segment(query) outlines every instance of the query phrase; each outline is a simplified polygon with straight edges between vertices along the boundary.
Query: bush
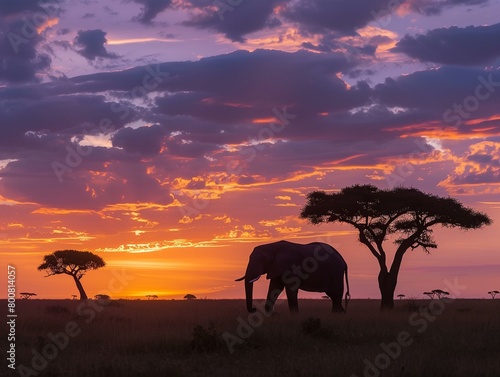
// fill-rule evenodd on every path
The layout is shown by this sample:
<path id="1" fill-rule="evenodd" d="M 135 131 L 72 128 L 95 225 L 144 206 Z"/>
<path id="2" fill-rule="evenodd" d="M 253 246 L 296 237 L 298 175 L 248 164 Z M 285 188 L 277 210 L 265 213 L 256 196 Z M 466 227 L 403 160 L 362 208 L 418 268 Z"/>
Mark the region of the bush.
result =
<path id="1" fill-rule="evenodd" d="M 60 315 L 69 314 L 70 312 L 68 308 L 60 305 L 50 305 L 52 306 L 48 306 L 45 308 L 45 312 L 48 314 L 53 314 Z"/>
<path id="2" fill-rule="evenodd" d="M 311 334 L 317 332 L 321 327 L 321 320 L 318 318 L 314 318 L 310 317 L 303 321 L 300 324 L 302 332 L 306 334 Z"/>
<path id="3" fill-rule="evenodd" d="M 221 336 L 216 329 L 213 323 L 209 323 L 211 324 L 206 328 L 204 326 L 200 325 L 195 326 L 192 333 L 192 338 L 190 342 L 190 348 L 195 351 L 200 352 L 207 352 L 205 353 L 213 352 L 220 348 L 223 344 L 223 340 Z"/>
<path id="4" fill-rule="evenodd" d="M 415 312 L 419 310 L 420 306 L 417 301 L 417 298 L 413 297 L 409 297 L 406 301 L 405 306 L 406 310 L 410 312 Z"/>

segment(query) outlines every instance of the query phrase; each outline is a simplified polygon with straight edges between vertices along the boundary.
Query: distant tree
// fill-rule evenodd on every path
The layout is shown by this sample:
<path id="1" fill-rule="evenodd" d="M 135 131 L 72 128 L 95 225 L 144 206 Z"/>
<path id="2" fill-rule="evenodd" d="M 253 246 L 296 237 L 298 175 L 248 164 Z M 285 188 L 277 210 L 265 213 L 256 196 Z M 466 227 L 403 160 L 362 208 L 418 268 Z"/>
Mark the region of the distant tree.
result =
<path id="1" fill-rule="evenodd" d="M 367 247 L 379 264 L 378 284 L 381 294 L 381 309 L 390 309 L 394 308 L 394 294 L 400 269 L 404 255 L 410 249 L 422 248 L 427 253 L 438 246 L 432 236 L 433 227 L 439 225 L 450 228 L 475 229 L 491 224 L 491 219 L 486 215 L 466 207 L 453 198 L 445 198 L 425 193 L 417 189 L 400 187 L 390 190 L 381 190 L 372 185 L 353 185 L 335 193 L 328 193 L 317 191 L 308 194 L 306 206 L 302 209 L 301 216 L 314 224 L 331 222 L 351 225 L 358 231 L 359 241 Z M 388 269 L 387 252 L 385 243 L 390 235 L 396 246 L 392 263 Z"/>
<path id="2" fill-rule="evenodd" d="M 105 294 L 97 294 L 93 297 L 97 300 L 111 300 L 111 297 L 109 295 Z"/>
<path id="3" fill-rule="evenodd" d="M 188 294 L 184 296 L 184 299 L 189 300 L 196 299 L 196 296 L 192 294 Z"/>
<path id="4" fill-rule="evenodd" d="M 158 296 L 156 295 L 146 295 L 146 296 L 148 299 L 149 301 L 150 299 L 154 300 L 158 299 Z"/>
<path id="5" fill-rule="evenodd" d="M 97 269 L 105 266 L 104 260 L 99 256 L 88 251 L 66 250 L 60 250 L 44 256 L 44 262 L 37 267 L 39 271 L 45 270 L 49 276 L 63 274 L 69 275 L 73 278 L 78 290 L 80 294 L 80 300 L 86 300 L 88 297 L 80 281 L 87 271 Z"/>
<path id="6" fill-rule="evenodd" d="M 488 294 L 489 294 L 493 297 L 491 298 L 494 299 L 496 295 L 500 293 L 499 291 L 495 290 L 491 291 L 489 291 Z"/>
<path id="7" fill-rule="evenodd" d="M 429 292 L 427 291 L 428 292 L 423 292 L 423 294 L 429 296 L 429 298 L 434 299 L 435 294 L 434 291 Z"/>
<path id="8" fill-rule="evenodd" d="M 71 296 L 74 301 L 77 297 L 77 295 L 73 295 L 75 294 L 71 295 Z"/>
<path id="9" fill-rule="evenodd" d="M 403 294 L 398 294 L 397 297 L 399 297 L 401 299 L 405 297 L 405 295 Z"/>
<path id="10" fill-rule="evenodd" d="M 444 291 L 439 289 L 435 289 L 435 290 L 430 291 L 435 294 L 439 300 L 445 296 L 449 295 L 449 292 Z"/>
<path id="11" fill-rule="evenodd" d="M 22 299 L 29 299 L 33 296 L 37 296 L 38 295 L 34 293 L 24 292 L 20 292 L 22 293 L 18 293 L 20 294 Z"/>

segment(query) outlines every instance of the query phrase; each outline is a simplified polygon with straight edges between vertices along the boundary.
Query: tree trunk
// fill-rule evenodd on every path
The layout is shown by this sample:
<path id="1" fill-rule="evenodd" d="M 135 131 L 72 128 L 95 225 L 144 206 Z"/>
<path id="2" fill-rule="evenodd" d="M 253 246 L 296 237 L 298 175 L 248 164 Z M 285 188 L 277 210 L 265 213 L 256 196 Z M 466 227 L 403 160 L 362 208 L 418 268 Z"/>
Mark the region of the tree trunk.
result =
<path id="1" fill-rule="evenodd" d="M 402 243 L 396 252 L 390 270 L 388 271 L 385 265 L 385 260 L 379 261 L 381 268 L 378 278 L 380 293 L 381 291 L 381 310 L 394 310 L 394 294 L 397 283 L 398 276 L 402 262 L 403 256 L 412 243 L 412 239 L 408 239 Z"/>
<path id="2" fill-rule="evenodd" d="M 379 275 L 379 287 L 381 294 L 381 310 L 390 310 L 394 309 L 394 294 L 397 282 L 397 275 L 386 272 L 381 272 Z"/>
<path id="3" fill-rule="evenodd" d="M 86 293 L 80 281 L 77 277 L 73 275 L 74 280 L 80 294 L 80 300 L 87 300 L 88 298 Z"/>
<path id="4" fill-rule="evenodd" d="M 388 285 L 384 285 L 386 286 L 380 288 L 381 294 L 381 310 L 390 310 L 394 309 L 394 293 L 395 289 Z"/>

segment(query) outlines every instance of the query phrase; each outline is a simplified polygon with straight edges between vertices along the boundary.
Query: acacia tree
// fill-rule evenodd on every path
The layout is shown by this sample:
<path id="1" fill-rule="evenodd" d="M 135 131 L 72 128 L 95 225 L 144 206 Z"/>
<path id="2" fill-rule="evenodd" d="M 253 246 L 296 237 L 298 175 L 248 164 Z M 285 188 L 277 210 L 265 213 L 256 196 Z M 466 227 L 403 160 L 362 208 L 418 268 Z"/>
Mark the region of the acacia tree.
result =
<path id="1" fill-rule="evenodd" d="M 37 296 L 37 294 L 28 292 L 21 292 L 19 293 L 22 299 L 29 299 L 33 296 Z"/>
<path id="2" fill-rule="evenodd" d="M 445 296 L 449 295 L 449 292 L 441 290 L 442 289 L 434 289 L 436 290 L 432 290 L 432 294 L 433 293 L 438 297 L 436 298 L 441 299 Z"/>
<path id="3" fill-rule="evenodd" d="M 105 266 L 104 260 L 99 256 L 88 251 L 66 250 L 60 250 L 44 256 L 44 262 L 37 267 L 39 271 L 45 270 L 49 276 L 61 274 L 66 274 L 72 276 L 80 294 L 80 300 L 86 300 L 88 297 L 80 281 L 87 271 L 97 269 Z"/>
<path id="4" fill-rule="evenodd" d="M 491 298 L 494 299 L 496 295 L 500 293 L 499 291 L 495 290 L 491 291 L 489 291 L 488 294 L 489 294 L 493 297 Z"/>
<path id="5" fill-rule="evenodd" d="M 317 191 L 308 194 L 306 206 L 302 209 L 301 216 L 314 224 L 329 222 L 349 224 L 359 231 L 359 242 L 365 245 L 376 259 L 380 268 L 378 283 L 381 294 L 381 308 L 391 310 L 394 306 L 394 294 L 401 265 L 405 252 L 421 247 L 427 253 L 438 246 L 432 237 L 433 227 L 439 225 L 450 228 L 475 229 L 491 224 L 491 220 L 487 215 L 465 207 L 455 199 L 440 197 L 425 193 L 417 189 L 400 187 L 390 190 L 381 190 L 372 185 L 354 185 L 343 189 L 337 193 L 328 193 Z M 396 246 L 392 263 L 388 269 L 386 243 L 390 237 Z"/>

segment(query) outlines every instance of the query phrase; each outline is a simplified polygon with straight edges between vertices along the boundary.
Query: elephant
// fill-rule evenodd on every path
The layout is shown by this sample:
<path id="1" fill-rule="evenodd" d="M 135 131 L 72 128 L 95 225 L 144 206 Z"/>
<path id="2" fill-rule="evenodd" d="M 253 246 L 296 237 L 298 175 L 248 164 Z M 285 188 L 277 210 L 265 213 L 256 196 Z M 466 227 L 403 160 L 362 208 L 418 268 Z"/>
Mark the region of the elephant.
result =
<path id="1" fill-rule="evenodd" d="M 345 298 L 346 309 L 350 298 L 349 289 L 347 265 L 345 261 L 338 251 L 326 243 L 316 242 L 305 244 L 300 244 L 282 240 L 277 242 L 256 246 L 250 256 L 248 265 L 244 276 L 234 281 L 245 281 L 246 302 L 247 309 L 251 314 L 257 310 L 253 307 L 253 283 L 259 279 L 262 274 L 266 274 L 270 282 L 265 307 L 265 312 L 272 312 L 276 300 L 285 288 L 288 301 L 289 311 L 298 313 L 298 289 L 311 292 L 324 292 L 332 299 L 332 312 L 346 312 L 342 306 L 342 300 L 344 289 L 344 273 L 347 287 Z"/>

